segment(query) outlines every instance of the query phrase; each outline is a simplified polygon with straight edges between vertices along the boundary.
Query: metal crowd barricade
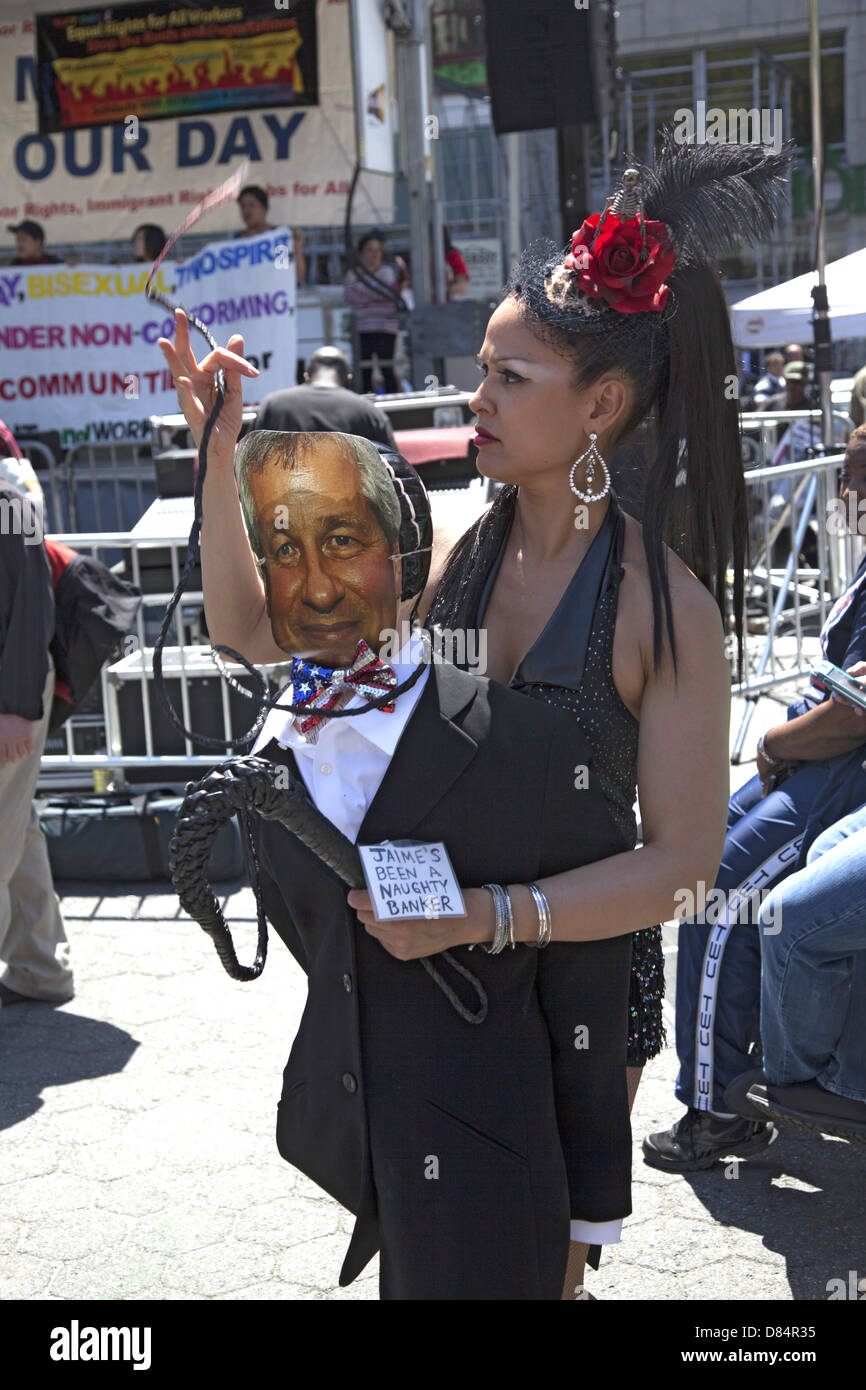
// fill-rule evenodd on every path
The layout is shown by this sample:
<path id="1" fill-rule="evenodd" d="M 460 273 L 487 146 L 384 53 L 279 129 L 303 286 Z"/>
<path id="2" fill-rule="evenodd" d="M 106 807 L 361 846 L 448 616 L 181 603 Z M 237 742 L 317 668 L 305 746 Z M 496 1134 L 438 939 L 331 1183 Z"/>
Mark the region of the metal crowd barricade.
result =
<path id="1" fill-rule="evenodd" d="M 822 433 L 821 412 L 819 408 L 805 410 L 743 411 L 740 417 L 743 440 L 743 453 L 744 465 L 747 469 L 771 466 L 781 443 L 785 440 L 786 446 L 783 457 L 777 462 L 793 463 L 792 451 L 795 443 L 795 431 L 789 428 L 786 439 L 777 426 L 804 421 L 809 423 L 810 443 L 815 454 L 820 454 L 822 447 Z M 846 411 L 835 407 L 832 412 L 835 432 L 842 435 L 853 429 L 853 424 Z"/>
<path id="2" fill-rule="evenodd" d="M 31 461 L 45 496 L 46 514 L 45 512 L 46 530 L 68 530 L 69 518 L 64 502 L 60 469 L 54 453 L 44 442 L 19 435 L 17 442 L 23 455 Z"/>
<path id="3" fill-rule="evenodd" d="M 837 474 L 844 457 L 840 452 L 829 457 L 746 471 L 746 486 L 752 528 L 751 565 L 747 577 L 747 634 L 744 679 L 732 685 L 732 694 L 748 702 L 734 744 L 731 761 L 738 762 L 755 704 L 762 694 L 783 683 L 808 676 L 809 662 L 805 649 L 810 622 L 816 636 L 832 604 L 853 577 L 861 541 L 828 525 L 829 501 L 838 495 Z M 155 752 L 152 638 L 178 580 L 186 548 L 189 499 L 178 499 L 178 522 L 149 534 L 125 531 L 60 533 L 54 538 L 112 564 L 119 554 L 131 580 L 144 590 L 142 557 L 150 550 L 168 551 L 170 573 L 143 596 L 141 608 L 125 644 L 124 657 L 101 672 L 101 715 L 73 716 L 64 726 L 66 754 L 46 753 L 42 759 L 42 774 L 82 774 L 101 768 L 151 770 L 157 780 L 170 768 L 204 769 L 229 755 L 218 750 L 197 754 L 190 739 L 183 738 L 183 752 Z M 165 652 L 165 675 L 178 682 L 179 699 L 172 700 L 187 727 L 197 727 L 192 714 L 191 683 L 211 673 L 221 684 L 221 737 L 238 737 L 252 724 L 257 707 L 253 700 L 243 700 L 242 723 L 233 718 L 228 690 L 208 657 L 208 647 L 193 641 L 204 604 L 201 588 L 187 590 L 175 616 L 176 645 Z M 117 693 L 121 682 L 138 682 L 145 753 L 126 754 Z M 76 742 L 77 732 L 101 719 L 105 728 L 106 752 L 79 752 Z M 810 568 L 800 561 L 805 536 L 812 527 L 818 563 Z M 792 534 L 784 564 L 774 564 L 774 546 L 786 529 Z M 280 685 L 288 678 L 287 666 L 260 667 L 268 680 Z M 243 667 L 229 667 L 237 678 L 244 678 Z M 789 485 L 788 497 L 779 495 L 780 484 Z"/>
<path id="4" fill-rule="evenodd" d="M 754 708 L 762 694 L 780 684 L 808 677 L 812 656 L 806 655 L 805 642 L 816 639 L 831 607 L 853 577 L 862 543 L 846 529 L 840 534 L 848 514 L 832 513 L 829 503 L 838 496 L 838 474 L 844 457 L 843 453 L 745 472 L 750 522 L 751 563 L 746 582 L 745 680 L 732 684 L 732 695 L 745 698 L 746 705 L 731 753 L 731 761 L 738 764 Z M 811 529 L 816 549 L 816 566 L 802 563 L 803 544 Z M 791 536 L 784 564 L 774 565 L 776 543 L 787 529 Z M 751 644 L 749 637 L 758 631 L 764 641 Z M 838 516 L 840 524 L 829 525 L 830 514 Z M 811 634 L 805 630 L 807 623 L 815 630 Z"/>
<path id="5" fill-rule="evenodd" d="M 73 781 L 82 774 L 104 769 L 122 774 L 126 768 L 153 772 L 153 781 L 180 780 L 166 774 L 179 768 L 195 776 L 233 754 L 227 749 L 197 754 L 189 737 L 182 737 L 183 752 L 156 753 L 154 719 L 159 698 L 153 684 L 153 647 L 147 643 L 147 631 L 156 627 L 177 584 L 187 544 L 187 534 L 132 535 L 128 532 L 58 534 L 52 538 L 102 559 L 122 551 L 130 580 L 143 589 L 143 555 L 151 550 L 169 551 L 171 590 L 165 586 L 144 593 L 134 626 L 123 642 L 124 654 L 118 661 L 103 666 L 100 683 L 101 715 L 72 716 L 65 724 L 66 754 L 44 753 L 41 762 L 42 786 L 57 785 L 59 780 Z M 163 666 L 167 680 L 179 683 L 179 700 L 174 693 L 171 699 L 186 728 L 195 728 L 193 684 L 204 676 L 218 678 L 221 689 L 221 726 L 209 731 L 226 740 L 243 735 L 253 723 L 259 707 L 254 700 L 242 699 L 241 718 L 233 718 L 228 688 L 209 655 L 209 645 L 195 644 L 192 639 L 204 604 L 201 589 L 186 590 L 174 618 L 177 645 L 164 649 Z M 118 697 L 119 687 L 129 682 L 138 682 L 145 753 L 124 754 L 124 731 Z M 105 730 L 105 753 L 82 753 L 76 750 L 76 734 L 101 719 Z M 287 667 L 259 667 L 273 688 L 287 679 Z M 241 666 L 227 661 L 226 667 L 237 680 L 249 678 Z"/>
<path id="6" fill-rule="evenodd" d="M 409 312 L 395 310 L 394 314 L 399 326 L 394 338 L 394 355 L 390 358 L 382 357 L 375 353 L 369 358 L 363 357 L 360 343 L 361 333 L 357 326 L 356 315 L 352 313 L 349 334 L 351 349 L 352 370 L 354 379 L 352 389 L 362 394 L 363 374 L 366 368 L 371 370 L 371 385 L 377 369 L 384 381 L 384 369 L 391 369 L 398 383 L 399 392 L 400 372 L 398 368 L 402 365 L 411 369 L 411 361 L 407 362 L 400 349 L 401 334 L 405 334 L 410 317 Z M 409 376 L 413 374 L 410 369 Z"/>
<path id="7" fill-rule="evenodd" d="M 69 449 L 64 460 L 62 474 L 67 491 L 70 529 L 85 531 L 90 534 L 120 531 L 133 525 L 156 495 L 155 476 L 150 440 L 112 442 L 81 442 Z"/>

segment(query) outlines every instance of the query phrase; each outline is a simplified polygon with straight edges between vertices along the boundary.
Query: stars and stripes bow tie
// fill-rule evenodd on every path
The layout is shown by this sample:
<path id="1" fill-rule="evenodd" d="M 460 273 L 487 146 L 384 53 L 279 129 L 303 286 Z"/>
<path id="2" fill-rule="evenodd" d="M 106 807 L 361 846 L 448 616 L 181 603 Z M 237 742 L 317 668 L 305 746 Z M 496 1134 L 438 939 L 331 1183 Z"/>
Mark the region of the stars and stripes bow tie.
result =
<path id="1" fill-rule="evenodd" d="M 328 710 L 334 708 L 344 693 L 360 694 L 372 700 L 398 685 L 397 676 L 393 669 L 381 661 L 362 637 L 359 642 L 352 665 L 346 668 L 329 668 L 296 658 L 292 662 L 291 672 L 292 686 L 292 702 L 296 705 L 309 705 L 312 710 Z M 305 734 L 322 722 L 321 715 L 312 713 L 306 716 L 297 716 L 300 731 Z M 394 702 L 378 706 L 385 713 L 395 712 Z"/>

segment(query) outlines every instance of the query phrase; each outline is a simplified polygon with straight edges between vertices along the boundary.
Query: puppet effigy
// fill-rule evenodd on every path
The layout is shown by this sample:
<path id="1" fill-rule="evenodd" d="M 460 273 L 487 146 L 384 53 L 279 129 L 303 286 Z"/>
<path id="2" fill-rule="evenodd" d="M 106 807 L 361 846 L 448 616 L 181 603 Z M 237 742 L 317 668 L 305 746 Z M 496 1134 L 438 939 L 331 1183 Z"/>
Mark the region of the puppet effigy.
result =
<path id="1" fill-rule="evenodd" d="M 625 1030 L 630 940 L 549 944 L 549 916 L 534 880 L 618 852 L 624 846 L 599 793 L 575 781 L 574 768 L 589 763 L 586 739 L 569 717 L 431 655 L 429 642 L 418 628 L 388 660 L 380 659 L 385 635 L 399 630 L 400 605 L 417 599 L 426 579 L 431 531 L 424 487 L 400 457 L 352 435 L 255 432 L 238 445 L 236 471 L 250 542 L 263 573 L 273 637 L 292 660 L 292 686 L 268 714 L 250 757 L 224 764 L 189 793 L 174 845 L 174 876 L 184 905 L 213 934 L 230 974 L 251 979 L 262 967 L 238 967 L 224 922 L 204 876 L 209 840 L 220 820 L 242 808 L 249 816 L 261 907 L 308 976 L 309 997 L 285 1072 L 276 1132 L 280 1153 L 358 1216 L 339 1282 L 350 1283 L 379 1248 L 381 1297 L 388 1299 L 561 1299 L 571 1216 L 602 1223 L 629 1214 L 630 1146 L 625 1074 Z M 495 938 L 477 951 L 467 942 L 419 959 L 397 959 L 360 921 L 347 902 L 347 886 L 362 886 L 358 846 L 387 845 L 443 843 L 461 889 L 490 886 L 497 905 Z M 539 943 L 508 946 L 508 915 L 499 884 L 532 884 L 539 912 Z M 581 1146 L 581 1115 L 602 1103 L 608 1115 L 604 1152 Z"/>

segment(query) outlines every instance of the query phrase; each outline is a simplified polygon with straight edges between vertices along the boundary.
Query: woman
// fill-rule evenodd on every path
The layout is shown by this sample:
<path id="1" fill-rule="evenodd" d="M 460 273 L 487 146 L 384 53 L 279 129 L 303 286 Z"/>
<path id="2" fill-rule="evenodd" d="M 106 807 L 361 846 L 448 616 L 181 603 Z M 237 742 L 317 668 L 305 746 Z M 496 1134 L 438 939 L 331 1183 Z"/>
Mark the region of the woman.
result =
<path id="1" fill-rule="evenodd" d="M 644 848 L 621 865 L 616 859 L 563 877 L 561 939 L 580 937 L 588 906 L 578 898 L 605 880 L 611 913 L 604 934 L 625 930 L 632 910 L 647 912 L 669 869 L 685 877 L 717 856 L 727 777 L 728 675 L 718 614 L 701 582 L 667 549 L 667 584 L 661 563 L 660 538 L 674 511 L 692 526 L 685 554 L 724 607 L 723 565 L 730 548 L 741 581 L 743 486 L 736 440 L 736 401 L 726 399 L 723 384 L 735 369 L 726 308 L 702 249 L 676 217 L 676 196 L 663 186 L 672 172 L 690 163 L 696 188 L 735 173 L 736 153 L 726 151 L 722 167 L 708 151 L 675 151 L 668 136 L 654 172 L 642 171 L 653 195 L 652 216 L 664 220 L 678 243 L 674 268 L 665 276 L 676 303 L 654 310 L 628 300 L 629 285 L 611 271 L 630 246 L 590 252 L 599 217 L 583 225 L 562 268 L 545 248 L 524 253 L 489 324 L 481 356 L 482 384 L 470 404 L 478 416 L 479 472 L 507 484 L 488 513 L 460 543 L 439 580 L 428 619 L 444 629 L 486 627 L 489 675 L 572 711 L 592 741 L 596 770 L 618 824 L 635 844 L 634 793 L 640 794 Z M 602 459 L 651 409 L 657 414 L 660 445 L 646 478 L 643 532 L 599 486 L 605 466 L 594 453 L 571 473 L 578 498 L 603 494 L 568 513 L 562 481 L 593 435 Z M 635 935 L 629 1033 L 630 1095 L 633 1100 L 643 1063 L 660 1050 L 663 969 L 658 928 Z M 581 570 L 605 524 L 612 528 L 610 581 L 602 591 L 593 575 L 581 584 Z M 575 622 L 589 614 L 592 622 L 583 671 L 572 663 Z M 580 1280 L 587 1243 L 574 1241 L 565 1294 Z M 773 176 L 754 151 L 741 162 L 752 180 Z M 679 661 L 675 672 L 669 640 L 660 648 L 659 594 Z M 691 461 L 684 488 L 676 489 L 682 435 Z M 637 277 L 645 306 L 661 281 L 645 271 Z M 636 901 L 618 878 L 620 871 L 635 875 Z M 591 460 L 596 474 L 588 493 L 583 478 Z M 669 906 L 662 906 L 657 920 L 671 917 Z"/>
<path id="2" fill-rule="evenodd" d="M 268 193 L 258 185 L 247 185 L 241 191 L 236 200 L 245 227 L 234 234 L 235 239 L 257 236 L 273 229 L 273 225 L 268 221 L 269 207 Z M 297 228 L 293 228 L 292 233 L 297 287 L 302 286 L 306 280 L 306 262 L 303 250 L 304 238 L 303 233 Z"/>
<path id="3" fill-rule="evenodd" d="M 707 256 L 740 239 L 769 232 L 779 180 L 789 158 L 749 146 L 678 146 L 668 130 L 655 169 L 641 169 L 646 203 L 641 209 L 630 176 L 608 215 L 587 219 L 564 259 L 551 247 L 525 252 L 491 320 L 481 353 L 485 377 L 476 396 L 481 471 L 507 485 L 443 567 L 441 556 L 429 590 L 441 581 L 429 616 L 446 628 L 486 626 L 489 676 L 571 709 L 595 747 L 590 773 L 605 788 L 611 810 L 627 830 L 638 784 L 644 846 L 537 882 L 549 903 L 554 941 L 597 940 L 639 932 L 673 916 L 679 890 L 713 879 L 721 856 L 728 788 L 729 672 L 724 649 L 725 573 L 733 550 L 735 622 L 740 639 L 745 511 L 736 401 L 726 387 L 735 368 L 726 306 Z M 246 541 L 232 478 L 224 469 L 205 483 L 202 556 L 213 640 L 233 645 L 255 662 L 276 661 L 262 591 Z M 489 893 L 473 888 L 465 893 L 467 917 L 398 927 L 374 923 L 363 893 L 348 897 L 369 931 L 401 959 L 492 939 L 493 919 Z M 603 484 L 605 454 L 652 411 L 657 416 L 659 449 L 647 469 L 643 530 L 619 509 Z M 639 1066 L 659 1044 L 660 951 L 637 951 L 631 1060 Z M 219 364 L 232 368 L 233 405 L 239 410 L 242 339 L 195 365 L 179 323 L 176 350 L 160 344 L 182 390 L 201 387 L 200 412 L 207 414 L 206 378 Z M 619 1237 L 614 1222 L 604 1230 L 575 1226 L 564 1297 L 574 1296 L 587 1246 Z M 509 885 L 516 941 L 535 941 L 540 930 L 536 900 L 526 885 Z M 601 1104 L 582 1120 L 588 1148 L 602 1147 L 607 1118 Z M 695 573 L 662 542 L 673 534 Z M 576 670 L 570 656 L 574 636 L 587 657 Z M 572 1221 L 581 1222 L 580 1192 L 572 1192 Z"/>
<path id="4" fill-rule="evenodd" d="M 372 392 L 372 360 L 374 353 L 378 360 L 386 393 L 397 393 L 400 389 L 393 367 L 399 324 L 396 305 L 399 292 L 398 270 L 383 259 L 384 245 L 380 237 L 372 232 L 361 237 L 357 248 L 361 266 L 359 270 L 350 269 L 343 280 L 346 303 L 355 311 L 361 357 L 365 364 L 362 368 L 362 392 Z M 373 280 L 381 281 L 384 288 L 378 289 Z"/>
<path id="5" fill-rule="evenodd" d="M 244 225 L 244 229 L 235 233 L 236 238 L 260 235 L 269 230 L 273 229 L 268 220 L 269 200 L 266 190 L 256 185 L 247 185 L 241 191 L 236 200 Z"/>

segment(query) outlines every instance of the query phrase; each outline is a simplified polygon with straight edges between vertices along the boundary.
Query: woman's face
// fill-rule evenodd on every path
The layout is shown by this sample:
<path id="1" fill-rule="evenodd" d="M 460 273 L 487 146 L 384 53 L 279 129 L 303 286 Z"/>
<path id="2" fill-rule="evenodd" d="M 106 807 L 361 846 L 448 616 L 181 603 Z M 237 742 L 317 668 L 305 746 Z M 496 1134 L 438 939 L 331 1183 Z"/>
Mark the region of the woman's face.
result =
<path id="1" fill-rule="evenodd" d="M 477 468 L 481 474 L 503 483 L 524 484 L 545 479 L 561 481 L 576 458 L 588 448 L 590 432 L 597 432 L 599 449 L 604 453 L 605 436 L 627 405 L 627 390 L 622 380 L 611 372 L 581 392 L 572 387 L 573 364 L 540 341 L 524 323 L 517 301 L 508 296 L 492 314 L 479 357 L 483 379 L 468 406 L 477 416 L 477 425 L 494 437 L 495 442 L 478 444 Z"/>
<path id="2" fill-rule="evenodd" d="M 383 243 L 375 238 L 366 243 L 360 253 L 360 257 L 363 263 L 370 271 L 375 272 L 379 269 L 382 263 L 383 253 Z"/>
<path id="3" fill-rule="evenodd" d="M 250 228 L 262 226 L 265 221 L 267 210 L 255 195 L 247 193 L 240 199 L 239 206 L 241 215 L 246 227 Z"/>
<path id="4" fill-rule="evenodd" d="M 146 260 L 147 256 L 145 234 L 142 230 L 137 230 L 132 240 L 132 248 L 135 261 L 142 262 Z"/>

